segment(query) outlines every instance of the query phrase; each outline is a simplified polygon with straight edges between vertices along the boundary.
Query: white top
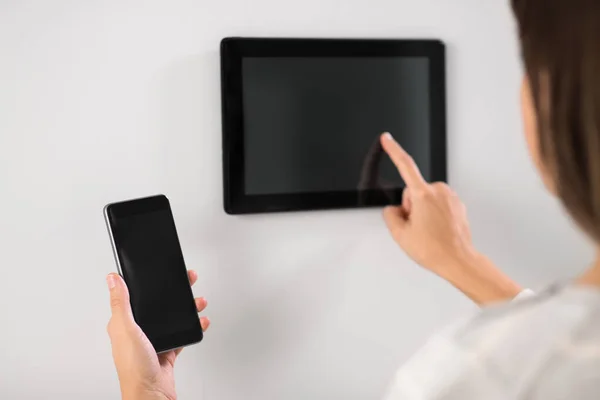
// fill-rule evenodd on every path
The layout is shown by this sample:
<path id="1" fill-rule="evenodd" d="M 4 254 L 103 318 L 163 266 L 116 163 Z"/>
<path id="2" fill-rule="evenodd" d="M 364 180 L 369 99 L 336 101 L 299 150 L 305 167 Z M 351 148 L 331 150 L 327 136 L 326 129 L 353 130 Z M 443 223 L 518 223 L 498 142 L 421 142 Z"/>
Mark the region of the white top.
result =
<path id="1" fill-rule="evenodd" d="M 600 290 L 571 286 L 566 288 L 556 289 L 534 296 L 523 293 L 512 302 L 487 308 L 474 317 L 456 324 L 434 338 L 407 363 L 397 374 L 385 400 L 470 400 L 474 399 L 497 400 L 596 400 L 600 399 Z"/>

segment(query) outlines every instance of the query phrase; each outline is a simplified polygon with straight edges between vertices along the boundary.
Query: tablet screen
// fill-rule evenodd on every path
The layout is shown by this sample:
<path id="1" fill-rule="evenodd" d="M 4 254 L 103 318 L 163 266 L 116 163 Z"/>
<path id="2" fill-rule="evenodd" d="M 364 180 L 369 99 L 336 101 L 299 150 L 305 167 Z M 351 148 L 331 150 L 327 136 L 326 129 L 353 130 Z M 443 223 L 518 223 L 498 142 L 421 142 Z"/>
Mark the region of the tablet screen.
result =
<path id="1" fill-rule="evenodd" d="M 387 157 L 373 152 L 380 134 L 389 131 L 413 157 L 425 178 L 430 179 L 431 157 L 430 61 L 427 57 L 404 57 L 244 57 L 241 64 L 244 141 L 245 195 L 264 195 L 348 191 L 374 188 L 363 185 L 373 156 L 379 157 L 376 182 L 388 188 L 401 188 L 403 183 L 394 167 Z"/>

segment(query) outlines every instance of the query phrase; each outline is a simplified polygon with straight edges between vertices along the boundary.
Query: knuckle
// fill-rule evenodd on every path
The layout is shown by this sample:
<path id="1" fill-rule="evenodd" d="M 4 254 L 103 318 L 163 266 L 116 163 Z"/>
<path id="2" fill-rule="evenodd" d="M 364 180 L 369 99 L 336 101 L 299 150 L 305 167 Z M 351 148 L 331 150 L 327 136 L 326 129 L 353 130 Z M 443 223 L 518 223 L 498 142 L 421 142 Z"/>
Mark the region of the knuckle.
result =
<path id="1" fill-rule="evenodd" d="M 419 198 L 426 199 L 430 199 L 434 197 L 435 196 L 435 192 L 433 187 L 429 186 L 425 187 L 425 188 L 415 191 L 414 195 Z"/>
<path id="2" fill-rule="evenodd" d="M 109 336 L 112 336 L 112 334 L 114 330 L 114 323 L 112 317 L 107 324 L 106 329 L 107 332 Z"/>
<path id="3" fill-rule="evenodd" d="M 416 167 L 416 163 L 413 157 L 410 155 L 406 153 L 405 152 L 402 156 L 405 163 L 411 167 Z"/>
<path id="4" fill-rule="evenodd" d="M 449 185 L 444 182 L 436 182 L 432 184 L 432 187 L 438 192 L 444 194 L 452 194 L 453 192 Z"/>
<path id="5" fill-rule="evenodd" d="M 391 219 L 394 213 L 395 212 L 393 208 L 389 207 L 385 207 L 382 213 L 382 214 L 384 221 L 389 222 Z"/>
<path id="6" fill-rule="evenodd" d="M 118 297 L 114 297 L 110 299 L 110 305 L 112 308 L 116 308 L 120 307 L 121 303 L 121 299 L 117 298 Z"/>

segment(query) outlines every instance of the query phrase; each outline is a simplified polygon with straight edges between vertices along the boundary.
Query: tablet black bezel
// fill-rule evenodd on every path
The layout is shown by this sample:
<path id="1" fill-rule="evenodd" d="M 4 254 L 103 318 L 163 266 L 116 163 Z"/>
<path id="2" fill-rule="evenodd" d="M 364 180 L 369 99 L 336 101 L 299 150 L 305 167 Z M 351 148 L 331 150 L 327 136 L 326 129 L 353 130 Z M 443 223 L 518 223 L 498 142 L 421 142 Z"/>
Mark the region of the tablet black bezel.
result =
<path id="1" fill-rule="evenodd" d="M 224 38 L 221 43 L 221 68 L 223 183 L 224 209 L 229 214 L 241 214 L 288 211 L 352 208 L 387 205 L 400 202 L 403 189 L 396 189 L 386 194 L 379 190 L 357 191 L 256 195 L 245 194 L 244 159 L 244 116 L 242 90 L 242 58 L 247 57 L 409 57 L 427 57 L 430 61 L 431 148 L 431 181 L 447 181 L 446 151 L 446 94 L 445 71 L 445 46 L 440 40 L 352 39 L 298 39 L 276 38 Z"/>

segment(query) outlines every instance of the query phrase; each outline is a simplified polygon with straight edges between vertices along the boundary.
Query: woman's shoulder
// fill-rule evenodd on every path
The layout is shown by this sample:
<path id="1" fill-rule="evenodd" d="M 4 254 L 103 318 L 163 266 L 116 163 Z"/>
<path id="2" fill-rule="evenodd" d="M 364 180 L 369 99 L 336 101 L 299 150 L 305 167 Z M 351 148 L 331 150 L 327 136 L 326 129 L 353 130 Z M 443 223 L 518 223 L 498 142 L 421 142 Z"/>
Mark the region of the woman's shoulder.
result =
<path id="1" fill-rule="evenodd" d="M 572 334 L 586 332 L 590 335 L 600 334 L 600 290 L 574 286 L 566 287 L 555 287 L 533 296 L 484 308 L 476 314 L 456 324 L 445 332 L 445 336 L 451 336 L 459 345 L 471 348 L 471 346 L 483 346 L 485 342 L 489 342 L 501 338 L 506 339 L 514 337 L 515 341 L 506 344 L 512 346 L 520 342 L 534 341 L 538 347 L 545 344 L 544 337 L 549 340 L 548 344 L 553 344 L 557 341 L 566 338 L 573 339 Z"/>
<path id="2" fill-rule="evenodd" d="M 388 399 L 422 398 L 433 399 L 459 399 L 484 398 L 488 400 L 500 400 L 523 398 L 535 400 L 574 399 L 585 400 L 598 398 L 598 389 L 600 385 L 600 292 L 581 288 L 568 288 L 559 290 L 550 290 L 531 297 L 487 308 L 478 314 L 459 323 L 431 339 L 415 356 L 398 371 L 389 392 Z"/>
<path id="3" fill-rule="evenodd" d="M 569 374 L 568 381 L 578 380 L 593 376 L 596 387 L 600 384 L 600 290 L 574 286 L 553 288 L 534 296 L 508 303 L 489 307 L 477 315 L 451 328 L 446 334 L 448 339 L 460 350 L 476 356 L 480 365 L 509 386 L 520 387 L 554 387 L 555 378 L 562 378 L 562 383 Z"/>
<path id="4" fill-rule="evenodd" d="M 594 329 L 600 329 L 600 289 L 578 286 L 561 286 L 557 285 L 535 295 L 528 296 L 512 301 L 494 305 L 485 308 L 473 316 L 460 322 L 455 327 L 455 334 L 465 337 L 485 334 L 490 331 L 509 334 L 513 332 L 522 336 L 524 325 L 536 330 L 555 325 L 562 328 L 551 331 L 557 335 L 571 327 L 580 328 L 584 326 Z"/>

